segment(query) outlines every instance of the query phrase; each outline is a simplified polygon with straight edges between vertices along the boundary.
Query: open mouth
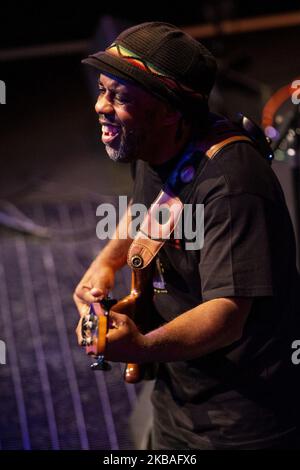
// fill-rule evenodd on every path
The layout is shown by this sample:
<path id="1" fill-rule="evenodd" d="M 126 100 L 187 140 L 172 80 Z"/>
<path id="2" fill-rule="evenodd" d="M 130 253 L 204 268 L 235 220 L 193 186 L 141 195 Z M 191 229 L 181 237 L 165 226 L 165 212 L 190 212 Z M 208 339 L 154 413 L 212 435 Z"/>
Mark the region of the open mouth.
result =
<path id="1" fill-rule="evenodd" d="M 102 127 L 102 141 L 104 144 L 108 144 L 112 142 L 112 141 L 116 139 L 120 132 L 120 127 L 115 125 L 105 124 L 103 124 Z"/>

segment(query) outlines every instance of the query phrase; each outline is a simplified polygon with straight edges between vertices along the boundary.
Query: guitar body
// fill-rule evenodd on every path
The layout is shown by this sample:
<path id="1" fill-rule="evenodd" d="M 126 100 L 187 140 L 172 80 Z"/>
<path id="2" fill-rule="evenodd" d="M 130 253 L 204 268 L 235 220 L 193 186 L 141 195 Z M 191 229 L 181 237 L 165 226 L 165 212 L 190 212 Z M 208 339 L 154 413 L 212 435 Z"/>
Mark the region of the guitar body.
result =
<path id="1" fill-rule="evenodd" d="M 132 270 L 132 277 L 130 294 L 119 301 L 113 306 L 113 310 L 118 313 L 125 314 L 133 320 L 142 333 L 146 333 L 153 328 L 153 322 L 150 320 L 153 318 L 154 308 L 152 300 L 153 295 L 152 280 L 152 263 L 148 267 L 142 270 Z M 124 380 L 128 383 L 136 383 L 143 379 L 149 379 L 153 378 L 155 369 L 155 364 L 139 364 L 137 359 L 137 363 L 128 363 L 125 368 L 124 375 Z"/>
<path id="2" fill-rule="evenodd" d="M 109 312 L 112 308 L 115 312 L 129 316 L 136 324 L 141 333 L 146 333 L 155 327 L 155 322 L 152 320 L 154 316 L 152 277 L 152 262 L 147 268 L 140 270 L 132 270 L 131 289 L 129 295 L 118 301 L 110 299 L 104 299 L 99 302 L 92 303 L 90 307 L 89 313 L 81 318 L 78 325 L 77 332 L 80 344 L 84 346 L 87 354 L 96 358 L 98 361 L 91 366 L 93 370 L 108 370 L 109 366 L 105 360 L 105 354 L 106 336 L 109 326 Z M 150 379 L 154 378 L 156 364 L 140 364 L 138 362 L 127 364 L 124 371 L 124 380 L 128 383 L 136 383 L 143 379 Z"/>

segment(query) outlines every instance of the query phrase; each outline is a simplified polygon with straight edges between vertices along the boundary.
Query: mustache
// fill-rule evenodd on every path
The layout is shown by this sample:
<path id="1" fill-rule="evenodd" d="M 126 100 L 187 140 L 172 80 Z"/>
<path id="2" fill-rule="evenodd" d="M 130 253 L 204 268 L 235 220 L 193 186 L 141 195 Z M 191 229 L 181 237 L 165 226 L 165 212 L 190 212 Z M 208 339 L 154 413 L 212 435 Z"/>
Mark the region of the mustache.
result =
<path id="1" fill-rule="evenodd" d="M 98 121 L 101 125 L 101 121 L 104 122 L 109 125 L 116 125 L 122 127 L 123 127 L 121 123 L 119 123 L 114 120 L 108 118 L 102 115 L 99 115 L 98 120 Z"/>

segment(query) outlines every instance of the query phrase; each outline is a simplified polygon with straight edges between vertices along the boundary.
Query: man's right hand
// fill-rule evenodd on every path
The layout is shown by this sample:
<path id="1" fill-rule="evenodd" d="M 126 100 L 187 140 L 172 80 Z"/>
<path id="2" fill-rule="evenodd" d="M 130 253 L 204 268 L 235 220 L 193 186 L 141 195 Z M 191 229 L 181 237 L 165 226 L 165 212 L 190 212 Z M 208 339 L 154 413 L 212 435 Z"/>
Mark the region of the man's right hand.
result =
<path id="1" fill-rule="evenodd" d="M 100 300 L 107 295 L 114 285 L 115 273 L 111 266 L 99 262 L 95 260 L 85 274 L 77 286 L 73 295 L 73 298 L 80 315 L 87 313 L 87 307 L 92 303 Z"/>

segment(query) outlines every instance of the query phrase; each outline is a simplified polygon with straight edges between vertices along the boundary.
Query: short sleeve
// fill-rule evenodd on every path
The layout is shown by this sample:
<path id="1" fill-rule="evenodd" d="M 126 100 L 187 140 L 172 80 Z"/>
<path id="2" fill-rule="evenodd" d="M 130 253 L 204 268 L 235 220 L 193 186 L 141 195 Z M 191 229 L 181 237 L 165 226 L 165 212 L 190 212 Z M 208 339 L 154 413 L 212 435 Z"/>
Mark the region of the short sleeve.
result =
<path id="1" fill-rule="evenodd" d="M 256 195 L 245 193 L 247 194 L 224 195 L 216 198 L 207 203 L 204 210 L 204 243 L 200 253 L 199 271 L 201 280 L 202 296 L 204 301 L 222 297 L 235 296 L 255 297 L 260 296 L 273 296 L 272 273 L 272 261 L 270 239 L 271 233 L 268 221 L 269 208 L 270 202 L 264 198 Z"/>

